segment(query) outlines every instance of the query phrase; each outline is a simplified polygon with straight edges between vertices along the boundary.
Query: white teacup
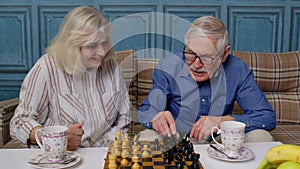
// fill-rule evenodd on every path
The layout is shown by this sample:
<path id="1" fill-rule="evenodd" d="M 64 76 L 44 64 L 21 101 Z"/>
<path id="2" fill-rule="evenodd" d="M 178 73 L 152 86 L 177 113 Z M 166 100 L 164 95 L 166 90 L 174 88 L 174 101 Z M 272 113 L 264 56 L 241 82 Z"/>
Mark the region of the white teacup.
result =
<path id="1" fill-rule="evenodd" d="M 211 130 L 211 134 L 213 141 L 221 147 L 222 147 L 226 154 L 227 154 L 232 157 L 236 157 L 240 156 L 240 150 L 242 147 L 244 141 L 245 131 L 245 124 L 241 122 L 233 121 L 225 121 L 220 123 L 220 129 L 217 127 L 213 127 Z M 222 144 L 221 144 L 214 138 L 213 133 L 216 130 L 214 129 L 218 129 L 217 134 L 221 134 L 221 138 Z"/>
<path id="2" fill-rule="evenodd" d="M 52 162 L 57 162 L 63 160 L 66 151 L 68 139 L 67 137 L 68 135 L 68 127 L 64 126 L 48 126 L 50 127 L 46 127 L 39 129 L 35 132 L 35 136 L 37 143 L 42 150 L 44 150 L 45 155 L 48 160 Z M 38 136 L 41 131 L 42 144 L 40 141 Z"/>

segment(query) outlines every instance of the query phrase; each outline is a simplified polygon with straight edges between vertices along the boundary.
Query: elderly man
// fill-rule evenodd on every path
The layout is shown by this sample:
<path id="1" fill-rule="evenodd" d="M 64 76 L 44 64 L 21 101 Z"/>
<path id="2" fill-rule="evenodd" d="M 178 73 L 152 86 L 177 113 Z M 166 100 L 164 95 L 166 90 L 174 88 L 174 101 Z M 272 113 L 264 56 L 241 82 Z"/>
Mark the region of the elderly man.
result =
<path id="1" fill-rule="evenodd" d="M 213 126 L 217 126 L 220 122 L 233 120 L 242 122 L 246 124 L 246 129 L 245 142 L 274 141 L 269 132 L 275 128 L 276 122 L 276 114 L 268 102 L 264 94 L 255 82 L 252 72 L 247 65 L 238 58 L 230 54 L 230 44 L 227 29 L 219 19 L 209 16 L 205 16 L 195 20 L 185 35 L 185 45 L 184 50 L 173 55 L 167 56 L 160 60 L 153 75 L 153 86 L 148 96 L 144 101 L 139 109 L 138 118 L 139 122 L 149 128 L 141 132 L 141 137 L 146 137 L 150 139 L 157 136 L 174 135 L 178 132 L 182 132 L 189 135 L 194 141 L 201 142 L 207 142 L 210 136 L 210 131 Z M 232 114 L 234 102 L 237 101 L 244 113 L 240 115 Z"/>

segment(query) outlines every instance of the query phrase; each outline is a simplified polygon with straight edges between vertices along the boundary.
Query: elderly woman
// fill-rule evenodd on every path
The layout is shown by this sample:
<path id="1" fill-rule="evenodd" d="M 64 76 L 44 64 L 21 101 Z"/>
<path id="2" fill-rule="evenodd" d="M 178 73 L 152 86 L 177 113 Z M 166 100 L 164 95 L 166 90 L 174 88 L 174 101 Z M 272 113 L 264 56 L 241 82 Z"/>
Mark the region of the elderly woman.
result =
<path id="1" fill-rule="evenodd" d="M 114 138 L 117 131 L 126 132 L 131 119 L 129 116 L 129 99 L 127 89 L 122 77 L 121 72 L 113 56 L 113 49 L 110 40 L 111 27 L 103 14 L 91 7 L 82 6 L 72 9 L 65 17 L 58 33 L 52 41 L 46 52 L 37 62 L 27 75 L 23 82 L 20 92 L 20 102 L 10 123 L 11 129 L 11 137 L 18 140 L 23 146 L 36 145 L 35 131 L 43 126 L 64 125 L 69 126 L 68 135 L 68 150 L 75 150 L 79 147 L 103 146 L 107 144 L 110 139 Z"/>

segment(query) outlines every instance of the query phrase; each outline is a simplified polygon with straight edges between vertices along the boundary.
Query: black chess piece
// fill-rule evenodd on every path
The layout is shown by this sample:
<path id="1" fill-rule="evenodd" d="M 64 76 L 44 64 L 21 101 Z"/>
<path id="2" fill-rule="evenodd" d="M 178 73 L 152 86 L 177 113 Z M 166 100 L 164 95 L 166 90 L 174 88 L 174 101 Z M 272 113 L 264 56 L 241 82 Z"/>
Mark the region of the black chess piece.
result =
<path id="1" fill-rule="evenodd" d="M 167 164 L 171 164 L 173 160 L 173 156 L 171 155 L 169 151 L 165 151 L 167 152 L 164 152 L 164 163 Z"/>
<path id="2" fill-rule="evenodd" d="M 189 161 L 193 161 L 193 152 L 189 150 L 188 151 L 186 155 L 186 160 Z"/>
<path id="3" fill-rule="evenodd" d="M 184 167 L 183 161 L 181 159 L 180 161 L 176 161 L 175 165 L 177 169 L 183 169 Z"/>
<path id="4" fill-rule="evenodd" d="M 157 150 L 155 151 L 160 150 L 159 140 L 156 138 L 154 142 L 154 145 L 153 150 Z"/>
<path id="5" fill-rule="evenodd" d="M 195 153 L 195 155 L 194 153 L 192 158 L 193 160 L 191 167 L 193 169 L 199 169 L 200 168 L 199 163 L 200 154 Z"/>

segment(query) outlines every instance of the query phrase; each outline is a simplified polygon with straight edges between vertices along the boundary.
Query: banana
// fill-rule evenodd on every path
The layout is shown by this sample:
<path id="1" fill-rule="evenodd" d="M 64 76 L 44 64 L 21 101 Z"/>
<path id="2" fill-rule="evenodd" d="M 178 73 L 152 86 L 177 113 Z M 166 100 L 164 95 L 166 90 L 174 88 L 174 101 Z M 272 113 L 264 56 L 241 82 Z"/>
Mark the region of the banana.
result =
<path id="1" fill-rule="evenodd" d="M 265 156 L 265 157 L 257 169 L 270 169 L 277 168 L 279 164 L 280 164 L 286 161 L 293 161 L 299 163 L 300 163 L 300 146 L 289 144 L 284 144 L 276 146 L 268 150 Z"/>
<path id="2" fill-rule="evenodd" d="M 282 163 L 276 168 L 279 169 L 300 169 L 300 164 L 296 162 L 292 161 L 287 161 Z"/>

